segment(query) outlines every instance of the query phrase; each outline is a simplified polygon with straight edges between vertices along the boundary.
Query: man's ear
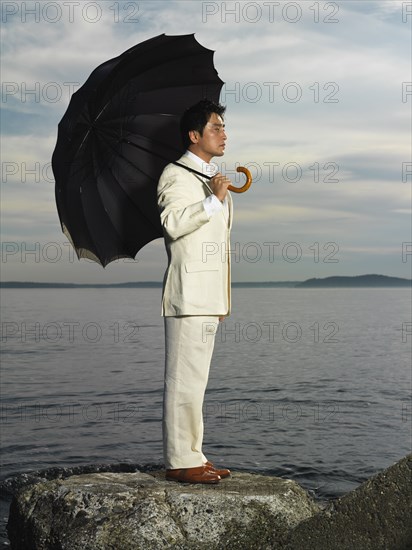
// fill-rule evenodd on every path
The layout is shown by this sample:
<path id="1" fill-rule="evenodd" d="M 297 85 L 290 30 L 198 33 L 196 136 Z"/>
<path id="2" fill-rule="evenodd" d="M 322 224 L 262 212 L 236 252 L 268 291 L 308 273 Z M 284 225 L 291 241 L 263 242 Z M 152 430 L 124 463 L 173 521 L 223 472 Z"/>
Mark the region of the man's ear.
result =
<path id="1" fill-rule="evenodd" d="M 191 143 L 195 144 L 198 142 L 199 136 L 199 132 L 195 131 L 197 130 L 192 130 L 190 131 L 189 132 L 189 138 L 191 142 Z"/>

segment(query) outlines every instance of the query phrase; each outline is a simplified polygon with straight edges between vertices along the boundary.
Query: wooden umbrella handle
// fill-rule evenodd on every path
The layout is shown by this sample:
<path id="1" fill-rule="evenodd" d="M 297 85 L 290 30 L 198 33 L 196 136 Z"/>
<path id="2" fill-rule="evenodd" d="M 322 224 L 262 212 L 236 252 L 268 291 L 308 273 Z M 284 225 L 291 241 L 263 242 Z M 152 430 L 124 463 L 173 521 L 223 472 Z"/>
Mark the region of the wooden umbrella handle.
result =
<path id="1" fill-rule="evenodd" d="M 250 172 L 247 168 L 239 166 L 236 169 L 237 172 L 241 172 L 245 174 L 246 176 L 246 180 L 245 184 L 241 187 L 237 187 L 230 185 L 228 187 L 229 190 L 234 192 L 237 193 L 242 193 L 248 190 L 251 185 L 252 181 L 252 177 Z"/>

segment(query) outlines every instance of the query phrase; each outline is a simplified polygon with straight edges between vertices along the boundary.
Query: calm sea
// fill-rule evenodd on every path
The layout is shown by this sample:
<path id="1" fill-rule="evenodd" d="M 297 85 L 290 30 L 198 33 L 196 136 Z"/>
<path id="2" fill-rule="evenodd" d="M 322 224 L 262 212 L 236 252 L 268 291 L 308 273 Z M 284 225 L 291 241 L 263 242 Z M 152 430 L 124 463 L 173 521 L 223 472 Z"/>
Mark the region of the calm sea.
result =
<path id="1" fill-rule="evenodd" d="M 233 290 L 233 313 L 219 328 L 204 407 L 205 428 L 204 451 L 210 460 L 233 469 L 242 469 L 293 478 L 320 499 L 339 496 L 411 452 L 411 291 L 407 289 L 344 289 L 238 288 Z M 107 463 L 162 463 L 161 424 L 164 357 L 163 321 L 160 315 L 161 289 L 6 289 L 2 291 L 2 479 L 56 466 L 74 466 Z M 7 517 L 9 498 L 6 494 L 1 516 Z"/>

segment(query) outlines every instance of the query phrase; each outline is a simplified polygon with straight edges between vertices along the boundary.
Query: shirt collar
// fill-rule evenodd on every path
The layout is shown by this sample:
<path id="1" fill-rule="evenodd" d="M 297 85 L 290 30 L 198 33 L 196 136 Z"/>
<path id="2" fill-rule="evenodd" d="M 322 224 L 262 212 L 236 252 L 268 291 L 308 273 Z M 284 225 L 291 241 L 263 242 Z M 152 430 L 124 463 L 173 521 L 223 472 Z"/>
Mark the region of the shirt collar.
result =
<path id="1" fill-rule="evenodd" d="M 185 150 L 187 151 L 183 154 L 195 162 L 201 169 L 203 173 L 209 176 L 213 176 L 214 175 L 218 172 L 218 168 L 216 164 L 212 163 L 208 163 L 195 154 L 189 150 Z"/>

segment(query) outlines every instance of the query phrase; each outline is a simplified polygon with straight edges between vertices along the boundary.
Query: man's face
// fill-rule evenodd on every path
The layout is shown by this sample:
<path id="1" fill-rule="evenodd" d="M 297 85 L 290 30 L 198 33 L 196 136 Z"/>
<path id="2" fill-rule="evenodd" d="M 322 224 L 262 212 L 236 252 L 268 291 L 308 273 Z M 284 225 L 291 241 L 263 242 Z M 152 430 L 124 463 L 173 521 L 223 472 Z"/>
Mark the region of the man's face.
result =
<path id="1" fill-rule="evenodd" d="M 216 113 L 212 113 L 208 121 L 203 130 L 203 135 L 200 135 L 199 132 L 193 131 L 189 133 L 192 143 L 190 150 L 198 156 L 207 162 L 210 162 L 211 158 L 215 156 L 223 156 L 225 151 L 225 144 L 227 137 L 225 131 L 225 126 L 222 117 Z"/>

